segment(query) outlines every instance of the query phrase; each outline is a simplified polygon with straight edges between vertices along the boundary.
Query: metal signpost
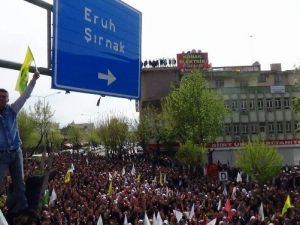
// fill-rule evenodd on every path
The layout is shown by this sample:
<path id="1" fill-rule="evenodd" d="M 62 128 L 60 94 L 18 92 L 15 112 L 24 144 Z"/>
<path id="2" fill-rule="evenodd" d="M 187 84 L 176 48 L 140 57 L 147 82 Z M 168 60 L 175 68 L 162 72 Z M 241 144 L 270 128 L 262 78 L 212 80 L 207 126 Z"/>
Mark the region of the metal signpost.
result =
<path id="1" fill-rule="evenodd" d="M 83 92 L 134 99 L 139 99 L 140 95 L 141 45 L 141 13 L 123 2 L 116 0 L 86 0 L 82 1 L 66 0 L 54 1 L 54 40 L 52 60 L 52 86 L 53 88 Z"/>

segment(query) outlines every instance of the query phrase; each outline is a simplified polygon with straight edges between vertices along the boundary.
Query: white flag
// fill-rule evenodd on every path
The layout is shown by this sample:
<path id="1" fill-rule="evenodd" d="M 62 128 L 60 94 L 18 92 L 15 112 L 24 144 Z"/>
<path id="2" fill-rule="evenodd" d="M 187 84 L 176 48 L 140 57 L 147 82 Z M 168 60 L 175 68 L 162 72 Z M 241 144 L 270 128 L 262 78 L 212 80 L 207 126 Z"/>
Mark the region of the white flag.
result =
<path id="1" fill-rule="evenodd" d="M 227 190 L 226 186 L 224 186 L 223 195 L 226 197 L 228 193 L 227 194 Z"/>
<path id="2" fill-rule="evenodd" d="M 157 216 L 156 225 L 163 225 L 163 222 L 159 211 L 158 210 Z"/>
<path id="3" fill-rule="evenodd" d="M 195 213 L 195 208 L 194 210 L 195 206 L 193 203 L 191 210 L 189 214 L 189 220 L 190 220 L 194 217 Z"/>
<path id="4" fill-rule="evenodd" d="M 238 182 L 242 182 L 242 178 L 240 172 L 238 172 L 237 175 L 236 181 Z"/>
<path id="5" fill-rule="evenodd" d="M 100 214 L 98 221 L 97 220 L 97 225 L 103 225 L 103 221 L 101 216 Z"/>
<path id="6" fill-rule="evenodd" d="M 222 209 L 221 200 L 220 198 L 219 200 L 217 210 L 220 211 Z"/>
<path id="7" fill-rule="evenodd" d="M 152 225 L 156 225 L 157 220 L 156 217 L 155 213 L 154 211 L 152 221 Z"/>
<path id="8" fill-rule="evenodd" d="M 144 221 L 144 225 L 151 225 L 151 224 L 148 217 L 146 212 L 145 211 Z"/>
<path id="9" fill-rule="evenodd" d="M 127 217 L 125 213 L 124 222 L 123 224 L 126 225 L 128 224 Z"/>
<path id="10" fill-rule="evenodd" d="M 109 172 L 108 176 L 109 174 L 109 181 L 113 180 L 112 179 L 112 176 L 110 172 Z"/>
<path id="11" fill-rule="evenodd" d="M 75 169 L 73 162 L 71 165 L 71 172 L 73 173 Z"/>
<path id="12" fill-rule="evenodd" d="M 89 165 L 89 162 L 87 157 L 86 160 L 86 164 Z"/>
<path id="13" fill-rule="evenodd" d="M 135 169 L 134 164 L 133 164 L 131 172 L 131 175 L 135 175 L 136 173 Z"/>
<path id="14" fill-rule="evenodd" d="M 8 224 L 0 208 L 0 225 L 8 225 Z"/>
<path id="15" fill-rule="evenodd" d="M 52 189 L 54 190 L 52 190 L 49 202 L 50 203 L 48 204 L 53 206 L 56 199 L 57 199 L 57 195 L 54 188 Z"/>
<path id="16" fill-rule="evenodd" d="M 163 180 L 165 181 L 163 181 L 165 185 L 167 182 L 166 173 L 164 173 L 164 179 Z"/>
<path id="17" fill-rule="evenodd" d="M 206 224 L 209 225 L 215 225 L 216 223 L 216 218 L 212 220 L 208 223 Z"/>
<path id="18" fill-rule="evenodd" d="M 265 217 L 264 216 L 263 204 L 261 203 L 259 210 L 259 215 L 260 221 L 264 221 Z"/>
<path id="19" fill-rule="evenodd" d="M 122 176 L 126 175 L 125 174 L 125 168 L 123 166 L 122 172 Z"/>
<path id="20" fill-rule="evenodd" d="M 207 170 L 206 166 L 203 166 L 203 175 L 206 176 L 207 176 Z"/>
<path id="21" fill-rule="evenodd" d="M 177 220 L 177 223 L 179 223 L 179 222 L 183 216 L 183 213 L 177 210 L 173 210 L 174 213 Z"/>
<path id="22" fill-rule="evenodd" d="M 236 199 L 236 192 L 237 188 L 235 186 L 232 191 L 232 193 L 231 197 L 234 202 Z"/>

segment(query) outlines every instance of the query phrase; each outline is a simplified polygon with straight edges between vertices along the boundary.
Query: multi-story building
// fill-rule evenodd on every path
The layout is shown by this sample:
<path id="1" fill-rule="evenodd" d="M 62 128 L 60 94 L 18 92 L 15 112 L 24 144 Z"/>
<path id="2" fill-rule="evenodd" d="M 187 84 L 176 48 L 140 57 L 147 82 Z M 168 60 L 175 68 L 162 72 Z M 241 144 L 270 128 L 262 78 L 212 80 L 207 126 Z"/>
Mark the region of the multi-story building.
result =
<path id="1" fill-rule="evenodd" d="M 300 164 L 300 133 L 297 129 L 297 125 L 300 120 L 300 114 L 293 112 L 292 102 L 294 97 L 300 97 L 300 90 L 297 90 L 294 85 L 300 74 L 294 70 L 281 71 L 281 64 L 271 64 L 270 70 L 266 71 L 261 71 L 259 63 L 255 63 L 250 66 L 214 67 L 204 72 L 209 84 L 210 88 L 215 89 L 223 95 L 225 104 L 231 111 L 224 121 L 224 133 L 215 140 L 217 141 L 209 146 L 215 150 L 213 154 L 214 160 L 219 160 L 223 163 L 234 163 L 234 155 L 235 150 L 241 147 L 246 140 L 261 137 L 268 143 L 277 146 L 278 151 L 284 156 L 284 163 L 291 165 Z M 161 101 L 169 92 L 172 85 L 179 85 L 183 73 L 176 67 L 160 67 L 158 68 L 144 68 L 142 72 L 142 77 L 141 98 L 140 107 L 142 108 L 149 104 L 159 106 Z"/>

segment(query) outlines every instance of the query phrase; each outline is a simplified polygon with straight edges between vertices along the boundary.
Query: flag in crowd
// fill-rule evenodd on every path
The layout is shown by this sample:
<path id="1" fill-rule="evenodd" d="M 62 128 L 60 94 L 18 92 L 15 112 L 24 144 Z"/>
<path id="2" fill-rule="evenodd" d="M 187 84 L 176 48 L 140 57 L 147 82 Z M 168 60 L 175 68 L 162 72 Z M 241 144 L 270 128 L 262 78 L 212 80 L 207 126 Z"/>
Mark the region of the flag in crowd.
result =
<path id="1" fill-rule="evenodd" d="M 237 175 L 236 181 L 238 182 L 242 182 L 242 177 L 240 172 L 238 172 Z"/>
<path id="2" fill-rule="evenodd" d="M 264 215 L 263 205 L 262 202 L 259 208 L 259 215 L 260 221 L 264 221 L 265 218 Z"/>
<path id="3" fill-rule="evenodd" d="M 52 189 L 54 190 L 52 190 L 49 202 L 50 203 L 48 204 L 53 206 L 57 198 L 57 195 L 54 188 Z"/>
<path id="4" fill-rule="evenodd" d="M 68 169 L 68 170 L 64 177 L 64 183 L 66 183 L 66 184 L 70 182 L 71 180 L 71 169 Z"/>
<path id="5" fill-rule="evenodd" d="M 24 61 L 21 67 L 20 71 L 16 84 L 15 90 L 19 92 L 21 94 L 24 92 L 27 86 L 29 78 L 29 69 L 32 62 L 35 64 L 34 58 L 31 50 L 29 46 L 28 45 Z"/>
<path id="6" fill-rule="evenodd" d="M 0 225 L 8 225 L 7 221 L 2 212 L 0 208 Z"/>
<path id="7" fill-rule="evenodd" d="M 191 210 L 189 214 L 189 220 L 190 220 L 194 217 L 195 213 L 195 205 L 193 204 L 191 208 Z"/>
<path id="8" fill-rule="evenodd" d="M 288 195 L 284 204 L 281 215 L 283 216 L 291 206 L 291 203 L 290 196 Z"/>
<path id="9" fill-rule="evenodd" d="M 128 224 L 127 215 L 125 214 L 123 225 L 127 225 Z"/>
<path id="10" fill-rule="evenodd" d="M 159 182 L 162 187 L 163 185 L 163 177 L 161 172 L 160 175 Z"/>
<path id="11" fill-rule="evenodd" d="M 103 225 L 103 223 L 102 216 L 100 215 L 97 222 L 97 225 Z"/>
<path id="12" fill-rule="evenodd" d="M 126 175 L 125 174 L 125 168 L 123 166 L 122 172 L 122 176 Z"/>
<path id="13" fill-rule="evenodd" d="M 148 217 L 146 212 L 145 211 L 144 221 L 144 225 L 151 225 L 151 224 Z"/>
<path id="14" fill-rule="evenodd" d="M 136 173 L 136 171 L 134 165 L 135 164 L 133 164 L 131 172 L 131 174 L 133 177 Z"/>
<path id="15" fill-rule="evenodd" d="M 110 181 L 108 189 L 108 194 L 112 194 L 113 189 L 112 185 L 112 181 Z"/>
<path id="16" fill-rule="evenodd" d="M 173 210 L 173 214 L 174 213 L 178 223 L 179 223 L 179 222 L 183 216 L 183 213 L 177 210 Z"/>
<path id="17" fill-rule="evenodd" d="M 216 218 L 212 220 L 208 223 L 206 224 L 209 225 L 215 225 L 217 220 Z"/>

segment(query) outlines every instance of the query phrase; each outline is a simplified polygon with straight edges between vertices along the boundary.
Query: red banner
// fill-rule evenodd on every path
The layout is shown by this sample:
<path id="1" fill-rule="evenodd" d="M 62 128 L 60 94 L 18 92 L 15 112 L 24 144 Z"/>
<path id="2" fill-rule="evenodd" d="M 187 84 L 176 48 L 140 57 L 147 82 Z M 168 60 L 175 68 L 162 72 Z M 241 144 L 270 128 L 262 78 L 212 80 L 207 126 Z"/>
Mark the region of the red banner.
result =
<path id="1" fill-rule="evenodd" d="M 205 70 L 209 69 L 211 66 L 208 61 L 208 53 L 205 53 L 202 52 L 198 53 L 185 53 L 177 54 L 177 66 L 180 70 L 185 71 L 190 71 L 194 69 Z"/>

